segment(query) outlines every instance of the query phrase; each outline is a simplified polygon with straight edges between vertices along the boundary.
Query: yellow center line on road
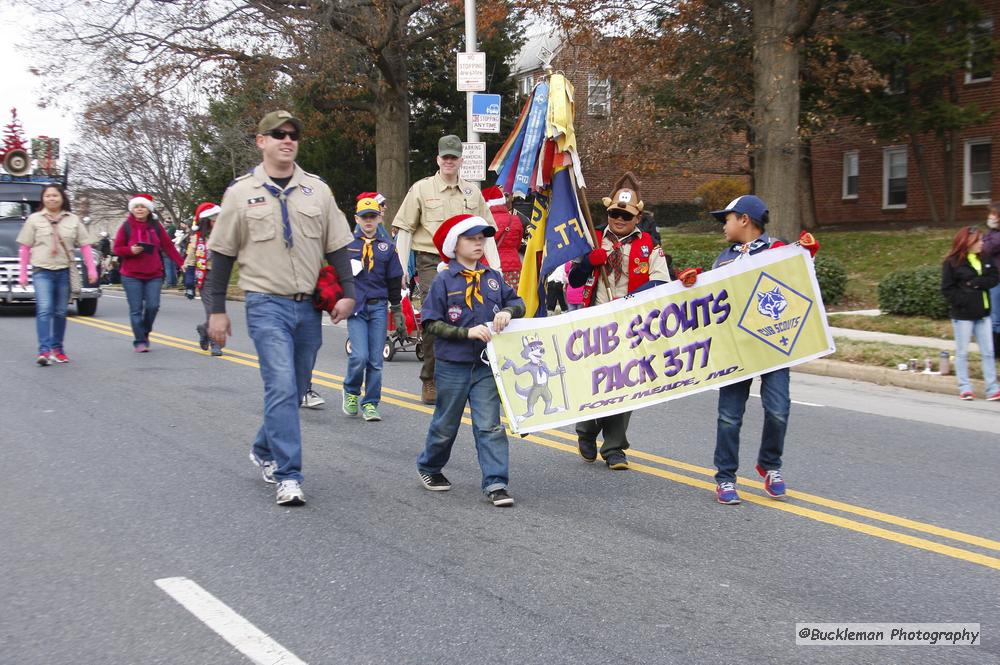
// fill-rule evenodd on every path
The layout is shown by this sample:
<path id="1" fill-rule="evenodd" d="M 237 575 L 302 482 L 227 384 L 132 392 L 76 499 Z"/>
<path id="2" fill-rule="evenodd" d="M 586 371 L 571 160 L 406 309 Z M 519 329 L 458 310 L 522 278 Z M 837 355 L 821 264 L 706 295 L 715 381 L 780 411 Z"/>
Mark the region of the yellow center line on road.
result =
<path id="1" fill-rule="evenodd" d="M 1000 559 L 906 534 L 790 503 L 778 501 L 759 495 L 743 493 L 742 499 L 746 502 L 782 511 L 824 523 L 1000 570 Z M 862 517 L 1000 552 L 1000 542 L 990 539 L 889 514 L 799 491 L 788 491 L 790 498 Z M 558 430 L 546 430 L 543 436 L 532 433 L 523 440 L 577 456 L 576 436 Z M 630 469 L 699 489 L 714 491 L 715 483 L 660 468 L 633 462 Z M 641 451 L 630 449 L 629 456 L 712 478 L 715 472 L 711 469 Z M 382 401 L 414 411 L 431 414 L 434 408 L 424 405 L 416 394 L 384 387 Z M 153 332 L 150 339 L 165 346 L 206 355 L 195 342 Z M 71 317 L 70 321 L 117 334 L 131 336 L 131 327 L 109 321 Z M 225 354 L 217 359 L 259 369 L 256 356 L 226 348 Z M 343 378 L 335 374 L 314 370 L 314 384 L 341 389 Z M 740 478 L 739 483 L 762 489 L 763 485 L 758 481 Z M 555 437 L 572 441 L 572 445 L 546 438 Z M 462 422 L 471 425 L 469 417 L 463 417 Z M 385 396 L 393 395 L 404 399 Z"/>

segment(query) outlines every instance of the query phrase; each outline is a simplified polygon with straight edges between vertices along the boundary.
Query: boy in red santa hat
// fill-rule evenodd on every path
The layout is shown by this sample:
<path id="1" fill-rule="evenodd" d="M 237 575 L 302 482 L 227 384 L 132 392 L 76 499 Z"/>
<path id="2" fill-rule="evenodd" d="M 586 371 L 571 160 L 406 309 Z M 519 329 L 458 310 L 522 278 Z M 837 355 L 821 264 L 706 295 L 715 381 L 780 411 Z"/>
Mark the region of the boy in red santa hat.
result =
<path id="1" fill-rule="evenodd" d="M 211 356 L 223 356 L 221 347 L 214 343 L 210 344 L 207 332 L 207 324 L 211 311 L 212 298 L 210 290 L 204 287 L 210 268 L 210 258 L 207 245 L 214 220 L 221 210 L 217 204 L 210 202 L 203 202 L 196 207 L 192 227 L 193 236 L 188 244 L 184 270 L 185 294 L 189 300 L 195 297 L 196 291 L 200 293 L 206 316 L 205 322 L 196 326 L 200 347 L 204 350 L 211 348 Z"/>
<path id="2" fill-rule="evenodd" d="M 482 476 L 481 489 L 495 507 L 513 506 L 513 500 L 508 492 L 509 472 L 508 440 L 500 420 L 500 399 L 490 366 L 480 358 L 494 332 L 501 332 L 512 319 L 523 316 L 526 306 L 497 271 L 482 264 L 485 239 L 495 234 L 495 228 L 481 217 L 462 213 L 445 220 L 434 233 L 433 240 L 443 262 L 422 305 L 423 329 L 434 336 L 436 398 L 434 412 L 424 448 L 417 461 L 419 475 L 424 488 L 434 491 L 448 491 L 452 485 L 441 472 L 449 459 L 466 404 L 471 407 L 472 429 Z"/>

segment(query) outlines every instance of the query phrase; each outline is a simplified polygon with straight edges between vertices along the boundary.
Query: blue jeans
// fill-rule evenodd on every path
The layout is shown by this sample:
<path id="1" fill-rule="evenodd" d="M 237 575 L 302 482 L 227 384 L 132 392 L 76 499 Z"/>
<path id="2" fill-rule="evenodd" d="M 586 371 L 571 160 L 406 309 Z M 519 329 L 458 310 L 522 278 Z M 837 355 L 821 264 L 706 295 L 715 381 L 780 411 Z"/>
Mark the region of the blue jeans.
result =
<path id="1" fill-rule="evenodd" d="M 418 471 L 427 474 L 439 473 L 448 462 L 460 425 L 466 403 L 470 405 L 473 433 L 478 459 L 482 472 L 482 488 L 485 494 L 507 487 L 509 480 L 509 454 L 507 437 L 500 420 L 500 400 L 490 367 L 480 362 L 468 363 L 436 359 L 434 379 L 437 389 L 436 403 L 424 449 L 417 461 Z"/>
<path id="2" fill-rule="evenodd" d="M 997 379 L 994 355 L 992 332 L 989 318 L 985 317 L 978 320 L 958 320 L 952 319 L 956 345 L 956 375 L 960 392 L 972 392 L 968 371 L 968 346 L 974 334 L 980 350 L 983 375 L 986 386 L 986 396 L 992 395 L 998 391 Z"/>
<path id="3" fill-rule="evenodd" d="M 161 258 L 164 266 L 164 280 L 166 285 L 171 288 L 176 287 L 178 276 L 178 269 L 175 263 L 169 258 L 167 258 L 165 254 L 161 254 Z"/>
<path id="4" fill-rule="evenodd" d="M 148 344 L 151 331 L 160 306 L 160 295 L 163 279 L 161 278 L 141 279 L 123 276 L 122 285 L 128 300 L 130 320 L 134 338 L 133 347 L 141 343 Z"/>
<path id="5" fill-rule="evenodd" d="M 363 304 L 358 313 L 348 318 L 347 322 L 348 334 L 352 349 L 348 361 L 348 366 L 343 385 L 345 393 L 360 395 L 363 382 L 365 387 L 365 393 L 361 403 L 378 405 L 381 396 L 382 382 L 383 350 L 387 336 L 387 303 L 383 301 Z"/>
<path id="6" fill-rule="evenodd" d="M 33 282 L 36 298 L 36 330 L 39 344 L 38 351 L 40 355 L 63 349 L 69 294 L 69 269 L 51 270 L 38 268 L 33 271 Z"/>
<path id="7" fill-rule="evenodd" d="M 317 353 L 322 344 L 321 313 L 314 309 L 311 300 L 295 301 L 289 298 L 247 291 L 245 304 L 248 332 L 256 347 L 264 389 L 264 419 L 253 444 L 253 451 L 261 459 L 275 461 L 277 466 L 274 476 L 277 481 L 290 480 L 302 481 L 302 450 L 299 407 L 302 398 L 309 387 Z"/>
<path id="8" fill-rule="evenodd" d="M 785 436 L 790 409 L 789 382 L 789 368 L 784 368 L 761 375 L 761 400 L 765 415 L 757 463 L 766 470 L 781 469 Z M 752 380 L 746 380 L 719 388 L 717 438 L 713 464 L 717 467 L 716 482 L 735 482 L 739 461 L 740 431 Z"/>
<path id="9" fill-rule="evenodd" d="M 989 290 L 989 295 L 991 307 L 991 312 L 992 330 L 994 334 L 1000 335 L 1000 284 Z M 996 354 L 996 349 L 993 350 Z"/>

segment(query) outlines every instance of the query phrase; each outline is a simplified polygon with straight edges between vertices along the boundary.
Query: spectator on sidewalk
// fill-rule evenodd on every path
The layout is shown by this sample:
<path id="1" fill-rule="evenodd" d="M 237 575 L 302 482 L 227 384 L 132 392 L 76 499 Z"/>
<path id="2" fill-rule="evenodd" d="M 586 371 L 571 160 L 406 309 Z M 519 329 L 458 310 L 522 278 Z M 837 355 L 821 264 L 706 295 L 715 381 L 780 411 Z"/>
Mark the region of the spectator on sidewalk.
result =
<path id="1" fill-rule="evenodd" d="M 972 401 L 975 397 L 968 373 L 968 348 L 971 338 L 975 336 L 980 351 L 983 375 L 986 386 L 986 399 L 990 401 L 1000 400 L 1000 387 L 997 382 L 993 342 L 991 331 L 989 290 L 996 286 L 1000 280 L 996 264 L 983 251 L 983 235 L 976 227 L 963 227 L 955 236 L 951 250 L 945 258 L 942 268 L 942 292 L 949 305 L 949 311 L 953 326 L 956 346 L 956 376 L 959 387 L 959 398 Z"/>
<path id="2" fill-rule="evenodd" d="M 1000 203 L 995 202 L 990 205 L 987 221 L 988 229 L 984 236 L 982 254 L 990 259 L 995 266 L 1000 266 Z M 989 290 L 994 354 L 996 357 L 1000 346 L 1000 283 Z"/>
<path id="3" fill-rule="evenodd" d="M 517 215 L 508 207 L 507 198 L 499 186 L 493 186 L 483 190 L 483 194 L 497 227 L 495 241 L 500 259 L 500 267 L 504 280 L 513 289 L 517 291 L 522 262 L 519 252 L 523 238 L 523 226 Z"/>

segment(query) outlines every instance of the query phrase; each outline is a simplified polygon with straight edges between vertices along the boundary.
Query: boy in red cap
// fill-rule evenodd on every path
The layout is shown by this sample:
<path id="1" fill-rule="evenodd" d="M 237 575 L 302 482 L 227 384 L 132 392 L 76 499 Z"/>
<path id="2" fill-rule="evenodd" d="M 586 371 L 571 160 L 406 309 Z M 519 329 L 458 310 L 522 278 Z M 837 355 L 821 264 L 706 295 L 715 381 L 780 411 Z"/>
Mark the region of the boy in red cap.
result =
<path id="1" fill-rule="evenodd" d="M 452 485 L 441 472 L 449 459 L 466 403 L 470 405 L 473 434 L 482 475 L 481 489 L 495 507 L 513 506 L 513 500 L 508 492 L 509 472 L 508 440 L 500 420 L 500 399 L 490 366 L 480 358 L 494 332 L 501 332 L 512 319 L 524 316 L 525 305 L 497 270 L 482 265 L 485 238 L 494 236 L 496 229 L 482 217 L 463 214 L 446 219 L 434 233 L 433 240 L 443 261 L 422 305 L 422 326 L 434 336 L 436 398 L 434 412 L 424 448 L 417 461 L 419 476 L 425 488 L 434 491 L 448 491 Z"/>
<path id="2" fill-rule="evenodd" d="M 210 343 L 207 330 L 207 323 L 211 314 L 212 304 L 211 291 L 204 288 L 210 271 L 210 258 L 207 245 L 215 217 L 221 212 L 220 206 L 211 202 L 203 202 L 197 206 L 194 215 L 192 229 L 194 236 L 188 244 L 184 266 L 184 277 L 185 293 L 188 299 L 194 299 L 197 290 L 200 294 L 206 315 L 205 322 L 196 325 L 201 350 L 211 350 L 211 356 L 223 356 L 222 348 L 216 343 Z"/>

